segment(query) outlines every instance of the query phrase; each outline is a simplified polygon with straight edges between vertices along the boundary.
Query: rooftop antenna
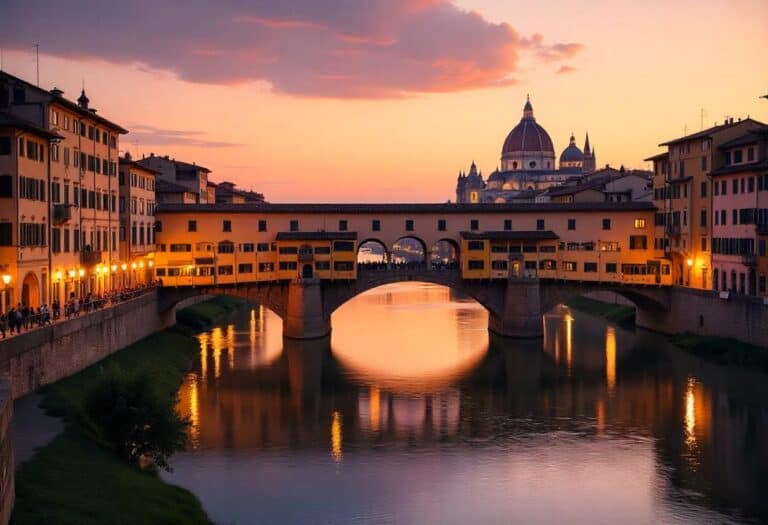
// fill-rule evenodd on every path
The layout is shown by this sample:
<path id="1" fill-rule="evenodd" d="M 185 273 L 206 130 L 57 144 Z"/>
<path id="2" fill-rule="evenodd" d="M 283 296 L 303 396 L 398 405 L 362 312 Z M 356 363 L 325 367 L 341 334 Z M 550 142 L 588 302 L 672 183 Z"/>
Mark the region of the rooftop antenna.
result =
<path id="1" fill-rule="evenodd" d="M 37 80 L 36 84 L 39 88 L 39 43 L 35 43 L 34 45 L 36 62 L 36 80 Z"/>
<path id="2" fill-rule="evenodd" d="M 700 113 L 700 126 L 701 130 L 703 130 L 705 114 L 704 108 L 701 108 Z"/>
<path id="3" fill-rule="evenodd" d="M 684 137 L 687 136 L 687 124 L 685 124 L 684 127 L 684 133 L 683 135 Z"/>

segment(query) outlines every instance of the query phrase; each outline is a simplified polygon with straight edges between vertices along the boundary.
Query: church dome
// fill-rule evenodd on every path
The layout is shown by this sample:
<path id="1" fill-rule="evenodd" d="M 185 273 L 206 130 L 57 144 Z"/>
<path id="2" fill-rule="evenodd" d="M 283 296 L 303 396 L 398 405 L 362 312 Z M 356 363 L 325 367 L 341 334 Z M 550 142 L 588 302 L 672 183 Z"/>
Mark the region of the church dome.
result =
<path id="1" fill-rule="evenodd" d="M 575 141 L 575 137 L 571 134 L 569 146 L 561 153 L 560 158 L 560 163 L 567 162 L 583 162 L 584 156 L 583 152 L 576 146 Z"/>
<path id="2" fill-rule="evenodd" d="M 511 130 L 503 144 L 501 155 L 503 171 L 514 170 L 549 170 L 553 169 L 555 153 L 553 143 L 547 131 L 540 125 L 535 120 L 531 103 L 528 99 L 524 107 L 523 116 L 519 123 Z"/>

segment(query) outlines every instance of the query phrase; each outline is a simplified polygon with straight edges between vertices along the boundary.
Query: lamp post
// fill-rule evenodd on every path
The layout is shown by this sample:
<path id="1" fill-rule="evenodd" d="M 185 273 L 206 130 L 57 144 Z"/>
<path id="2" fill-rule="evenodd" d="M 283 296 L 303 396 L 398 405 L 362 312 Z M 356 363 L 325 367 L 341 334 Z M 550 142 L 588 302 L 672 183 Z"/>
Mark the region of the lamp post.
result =
<path id="1" fill-rule="evenodd" d="M 690 286 L 691 284 L 691 271 L 693 266 L 693 262 L 694 262 L 692 258 L 688 258 L 687 261 L 688 271 L 688 275 L 687 279 L 686 286 Z"/>
<path id="2" fill-rule="evenodd" d="M 3 274 L 2 277 L 3 287 L 2 292 L 1 303 L 1 308 L 0 313 L 5 314 L 6 310 L 6 300 L 8 284 L 10 283 L 11 278 L 10 274 Z"/>

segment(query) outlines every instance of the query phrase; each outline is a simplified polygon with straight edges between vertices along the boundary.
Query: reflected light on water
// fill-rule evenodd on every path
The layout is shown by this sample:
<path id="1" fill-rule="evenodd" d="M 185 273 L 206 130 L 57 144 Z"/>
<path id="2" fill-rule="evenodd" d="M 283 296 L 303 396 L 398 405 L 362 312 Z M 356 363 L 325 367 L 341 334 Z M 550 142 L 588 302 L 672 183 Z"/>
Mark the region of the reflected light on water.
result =
<path id="1" fill-rule="evenodd" d="M 227 327 L 227 336 L 226 338 L 227 348 L 228 366 L 231 371 L 234 367 L 235 351 L 235 333 L 233 324 L 229 324 Z"/>
<path id="2" fill-rule="evenodd" d="M 569 375 L 571 371 L 572 366 L 573 336 L 573 325 L 574 319 L 569 310 L 564 317 L 564 321 L 566 329 L 565 334 L 566 342 L 565 340 L 566 348 L 566 364 Z"/>
<path id="3" fill-rule="evenodd" d="M 616 351 L 616 329 L 612 326 L 606 326 L 605 347 L 606 371 L 606 380 L 608 392 L 609 395 L 614 395 L 616 384 Z"/>
<path id="4" fill-rule="evenodd" d="M 369 402 L 370 426 L 371 430 L 375 432 L 379 430 L 380 414 L 380 391 L 376 386 L 370 388 L 369 394 L 370 396 Z"/>
<path id="5" fill-rule="evenodd" d="M 196 374 L 192 373 L 187 375 L 187 379 L 189 402 L 189 418 L 191 424 L 188 433 L 189 438 L 192 448 L 199 448 L 199 442 L 200 419 L 199 408 L 198 379 Z"/>
<path id="6" fill-rule="evenodd" d="M 214 377 L 218 379 L 221 374 L 221 355 L 223 340 L 223 332 L 221 327 L 215 327 L 211 333 L 211 340 L 213 349 L 214 371 Z"/>
<path id="7" fill-rule="evenodd" d="M 200 344 L 200 360 L 201 376 L 204 381 L 207 376 L 207 365 L 208 353 L 207 351 L 208 347 L 209 337 L 207 333 L 201 333 L 198 337 Z"/>
<path id="8" fill-rule="evenodd" d="M 333 314 L 332 351 L 347 373 L 359 380 L 393 392 L 416 393 L 439 391 L 446 388 L 456 379 L 475 367 L 488 350 L 487 311 L 476 302 L 452 297 L 450 289 L 441 286 L 421 283 L 401 283 L 379 287 L 355 298 L 344 305 Z"/>
<path id="9" fill-rule="evenodd" d="M 685 424 L 686 442 L 690 448 L 691 447 L 695 446 L 696 440 L 695 432 L 696 428 L 696 413 L 695 392 L 694 392 L 696 384 L 694 378 L 689 378 L 686 389 L 685 400 L 685 413 L 684 420 Z"/>
<path id="10" fill-rule="evenodd" d="M 337 463 L 341 462 L 343 457 L 342 444 L 342 426 L 341 415 L 339 411 L 334 411 L 332 415 L 331 430 L 330 428 L 331 438 L 331 454 L 333 458 Z"/>

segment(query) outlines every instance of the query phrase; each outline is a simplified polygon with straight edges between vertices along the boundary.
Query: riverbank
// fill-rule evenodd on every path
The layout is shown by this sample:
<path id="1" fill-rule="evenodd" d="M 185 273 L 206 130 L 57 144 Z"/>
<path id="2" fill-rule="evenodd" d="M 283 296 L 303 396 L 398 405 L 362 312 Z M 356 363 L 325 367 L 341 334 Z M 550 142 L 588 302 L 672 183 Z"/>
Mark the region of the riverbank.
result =
<path id="1" fill-rule="evenodd" d="M 606 320 L 621 324 L 634 324 L 635 320 L 635 308 L 629 305 L 610 303 L 603 301 L 579 296 L 569 300 L 566 304 L 570 307 L 580 311 L 606 319 Z"/>
<path id="2" fill-rule="evenodd" d="M 738 366 L 768 373 L 768 348 L 748 344 L 733 339 L 709 336 L 704 336 L 688 333 L 674 335 L 669 337 L 670 343 L 700 358 L 715 362 L 721 365 Z"/>
<path id="3" fill-rule="evenodd" d="M 210 520 L 196 497 L 187 490 L 163 482 L 156 474 L 140 470 L 122 461 L 95 440 L 83 408 L 84 396 L 107 367 L 117 366 L 128 373 L 140 370 L 151 375 L 158 395 L 175 396 L 185 374 L 199 351 L 199 344 L 193 333 L 201 326 L 211 325 L 245 303 L 241 300 L 218 297 L 211 301 L 192 306 L 179 317 L 185 324 L 153 334 L 73 376 L 44 388 L 41 405 L 49 415 L 61 417 L 65 424 L 64 431 L 38 452 L 16 472 L 16 504 L 13 517 L 14 525 L 43 524 L 123 524 L 150 523 L 179 524 L 211 524 Z"/>

